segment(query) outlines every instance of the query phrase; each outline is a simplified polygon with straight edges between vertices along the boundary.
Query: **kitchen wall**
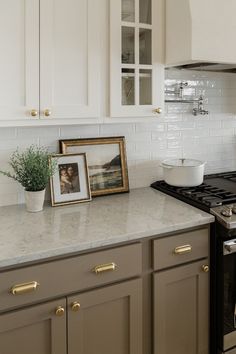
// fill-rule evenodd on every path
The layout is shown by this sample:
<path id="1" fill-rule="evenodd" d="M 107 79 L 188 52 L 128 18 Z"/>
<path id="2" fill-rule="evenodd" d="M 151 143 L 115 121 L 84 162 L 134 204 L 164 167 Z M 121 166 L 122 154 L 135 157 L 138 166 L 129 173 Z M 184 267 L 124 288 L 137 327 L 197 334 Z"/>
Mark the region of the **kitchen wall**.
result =
<path id="1" fill-rule="evenodd" d="M 207 103 L 206 107 L 211 113 L 207 116 L 200 116 L 194 117 L 191 113 L 192 105 L 186 104 L 166 104 L 166 111 L 163 118 L 157 117 L 155 122 L 148 123 L 134 123 L 54 127 L 24 128 L 0 128 L 0 169 L 6 169 L 9 156 L 17 147 L 21 149 L 33 144 L 46 145 L 52 151 L 56 152 L 58 148 L 58 138 L 74 138 L 125 135 L 127 144 L 127 155 L 129 171 L 130 187 L 135 188 L 149 186 L 152 181 L 162 178 L 162 171 L 158 164 L 162 159 L 184 157 L 195 158 L 207 161 L 206 172 L 215 172 L 236 169 L 236 74 L 208 73 L 201 72 L 173 70 L 166 70 L 166 85 L 170 88 L 182 80 L 188 81 L 190 87 L 185 90 L 185 94 L 190 96 L 203 94 Z M 0 176 L 0 205 L 6 205 L 24 202 L 23 190 L 19 185 L 5 177 Z"/>

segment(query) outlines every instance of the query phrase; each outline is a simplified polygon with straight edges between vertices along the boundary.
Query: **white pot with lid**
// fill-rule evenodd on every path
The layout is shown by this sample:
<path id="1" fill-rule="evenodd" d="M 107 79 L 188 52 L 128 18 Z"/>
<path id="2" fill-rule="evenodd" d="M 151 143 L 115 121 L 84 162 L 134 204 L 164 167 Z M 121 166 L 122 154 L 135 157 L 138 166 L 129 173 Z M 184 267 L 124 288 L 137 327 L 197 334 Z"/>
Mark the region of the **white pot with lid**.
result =
<path id="1" fill-rule="evenodd" d="M 166 160 L 161 163 L 161 167 L 163 168 L 164 174 L 164 178 L 165 182 L 172 186 L 181 187 L 193 187 L 201 185 L 203 183 L 205 163 L 201 161 L 193 159 L 188 159 L 182 158 L 184 159 L 174 159 Z"/>

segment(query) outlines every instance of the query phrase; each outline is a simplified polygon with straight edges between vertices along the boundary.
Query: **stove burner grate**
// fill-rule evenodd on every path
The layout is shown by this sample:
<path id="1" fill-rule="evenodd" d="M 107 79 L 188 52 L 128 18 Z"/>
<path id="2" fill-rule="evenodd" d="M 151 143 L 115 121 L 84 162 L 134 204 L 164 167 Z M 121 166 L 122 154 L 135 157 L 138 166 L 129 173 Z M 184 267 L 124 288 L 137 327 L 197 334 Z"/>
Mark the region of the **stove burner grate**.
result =
<path id="1" fill-rule="evenodd" d="M 209 185 L 205 181 L 202 185 L 195 187 L 176 187 L 168 185 L 165 181 L 158 181 L 151 184 L 152 187 L 186 202 L 198 207 L 202 208 L 202 206 L 205 206 L 205 210 L 209 211 L 209 209 L 215 207 L 225 205 L 225 204 L 236 203 L 236 194 L 225 190 L 221 188 L 219 188 Z M 223 177 L 229 180 L 236 181 L 236 173 L 228 174 Z"/>

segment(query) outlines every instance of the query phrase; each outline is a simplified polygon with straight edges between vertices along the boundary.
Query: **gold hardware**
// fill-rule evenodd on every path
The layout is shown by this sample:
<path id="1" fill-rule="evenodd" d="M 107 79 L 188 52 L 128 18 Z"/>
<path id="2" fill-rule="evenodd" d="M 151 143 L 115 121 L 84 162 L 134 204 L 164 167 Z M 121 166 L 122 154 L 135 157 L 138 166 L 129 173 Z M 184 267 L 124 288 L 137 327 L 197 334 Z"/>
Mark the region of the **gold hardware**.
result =
<path id="1" fill-rule="evenodd" d="M 33 282 L 18 284 L 19 285 L 15 285 L 10 289 L 11 294 L 15 295 L 19 295 L 36 291 L 40 284 L 36 281 L 31 281 Z"/>
<path id="2" fill-rule="evenodd" d="M 73 302 L 71 305 L 71 307 L 72 311 L 76 312 L 80 310 L 81 305 L 77 302 Z"/>
<path id="3" fill-rule="evenodd" d="M 202 268 L 203 272 L 208 273 L 209 271 L 209 266 L 207 265 L 203 265 Z"/>
<path id="4" fill-rule="evenodd" d="M 63 307 L 62 306 L 58 306 L 55 311 L 56 316 L 63 316 L 65 311 Z"/>
<path id="5" fill-rule="evenodd" d="M 157 109 L 154 109 L 154 113 L 161 114 L 162 112 L 162 108 L 158 107 Z"/>
<path id="6" fill-rule="evenodd" d="M 181 255 L 189 253 L 193 250 L 192 249 L 191 245 L 182 245 L 184 246 L 180 246 L 175 248 L 173 253 L 176 255 Z"/>
<path id="7" fill-rule="evenodd" d="M 38 111 L 34 109 L 30 111 L 30 114 L 32 117 L 36 117 L 38 115 Z"/>
<path id="8" fill-rule="evenodd" d="M 49 109 L 45 109 L 44 112 L 43 112 L 45 117 L 47 117 L 51 116 L 51 111 Z"/>
<path id="9" fill-rule="evenodd" d="M 93 270 L 93 272 L 96 272 L 94 273 L 99 274 L 103 272 L 110 271 L 114 271 L 117 267 L 117 265 L 113 262 L 111 263 L 105 264 L 96 266 Z"/>

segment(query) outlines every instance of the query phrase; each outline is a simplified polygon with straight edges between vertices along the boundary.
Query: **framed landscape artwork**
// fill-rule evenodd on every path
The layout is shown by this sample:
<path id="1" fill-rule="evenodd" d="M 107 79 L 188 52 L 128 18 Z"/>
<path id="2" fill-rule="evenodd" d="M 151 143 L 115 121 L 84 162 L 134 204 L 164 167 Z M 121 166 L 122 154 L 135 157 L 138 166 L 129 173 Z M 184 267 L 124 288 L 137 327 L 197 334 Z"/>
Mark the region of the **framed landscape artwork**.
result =
<path id="1" fill-rule="evenodd" d="M 125 137 L 110 137 L 108 138 L 73 139 L 60 140 L 60 149 L 63 154 L 72 153 L 86 153 L 88 166 L 90 185 L 92 196 L 98 196 L 117 193 L 128 192 L 129 190 L 128 174 L 125 147 Z"/>
<path id="2" fill-rule="evenodd" d="M 52 155 L 50 162 L 51 163 L 55 161 L 57 169 L 53 177 L 52 176 L 50 182 L 51 192 L 51 200 L 52 206 L 57 206 L 67 204 L 73 204 L 81 202 L 90 201 L 91 199 L 91 194 L 89 182 L 87 163 L 86 158 L 86 154 L 83 153 L 79 154 L 72 154 L 64 155 L 62 154 Z"/>

